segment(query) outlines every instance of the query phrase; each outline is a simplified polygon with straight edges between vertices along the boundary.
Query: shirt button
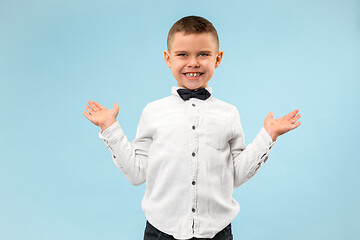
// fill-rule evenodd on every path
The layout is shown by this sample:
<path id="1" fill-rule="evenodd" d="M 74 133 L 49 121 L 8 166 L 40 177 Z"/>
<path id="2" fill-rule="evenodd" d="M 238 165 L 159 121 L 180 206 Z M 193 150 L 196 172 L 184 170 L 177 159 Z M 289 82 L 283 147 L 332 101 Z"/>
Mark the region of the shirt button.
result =
<path id="1" fill-rule="evenodd" d="M 193 102 L 192 106 L 195 107 L 196 106 Z"/>
<path id="2" fill-rule="evenodd" d="M 195 212 L 196 211 L 195 208 L 192 208 L 192 212 Z"/>
<path id="3" fill-rule="evenodd" d="M 113 157 L 114 158 L 116 158 L 114 154 Z"/>
<path id="4" fill-rule="evenodd" d="M 192 181 L 192 185 L 195 185 L 197 183 L 194 181 Z"/>
<path id="5" fill-rule="evenodd" d="M 192 129 L 195 130 L 197 128 L 194 126 L 192 126 Z"/>
<path id="6" fill-rule="evenodd" d="M 193 152 L 192 155 L 194 158 L 196 154 Z"/>

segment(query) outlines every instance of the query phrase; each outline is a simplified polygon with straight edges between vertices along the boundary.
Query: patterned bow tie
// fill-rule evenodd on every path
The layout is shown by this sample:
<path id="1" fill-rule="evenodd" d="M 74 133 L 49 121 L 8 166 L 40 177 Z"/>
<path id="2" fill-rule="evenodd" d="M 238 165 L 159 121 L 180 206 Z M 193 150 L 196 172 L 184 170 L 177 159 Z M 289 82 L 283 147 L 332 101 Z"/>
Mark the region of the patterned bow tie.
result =
<path id="1" fill-rule="evenodd" d="M 211 94 L 204 88 L 202 88 L 197 90 L 183 89 L 178 89 L 177 91 L 180 97 L 185 101 L 190 99 L 191 98 L 197 98 L 201 100 L 205 100 L 210 97 Z"/>

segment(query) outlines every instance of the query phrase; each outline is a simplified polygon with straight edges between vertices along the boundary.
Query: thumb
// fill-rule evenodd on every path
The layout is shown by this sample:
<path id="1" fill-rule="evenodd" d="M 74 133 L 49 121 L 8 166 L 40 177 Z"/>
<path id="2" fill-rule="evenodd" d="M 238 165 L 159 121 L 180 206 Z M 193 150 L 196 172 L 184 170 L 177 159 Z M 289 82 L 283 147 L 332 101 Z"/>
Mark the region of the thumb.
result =
<path id="1" fill-rule="evenodd" d="M 119 110 L 119 106 L 117 102 L 116 101 L 113 107 L 113 109 L 116 115 L 118 114 Z"/>
<path id="2" fill-rule="evenodd" d="M 267 116 L 265 117 L 268 118 L 272 119 L 273 117 L 273 112 L 269 112 Z"/>

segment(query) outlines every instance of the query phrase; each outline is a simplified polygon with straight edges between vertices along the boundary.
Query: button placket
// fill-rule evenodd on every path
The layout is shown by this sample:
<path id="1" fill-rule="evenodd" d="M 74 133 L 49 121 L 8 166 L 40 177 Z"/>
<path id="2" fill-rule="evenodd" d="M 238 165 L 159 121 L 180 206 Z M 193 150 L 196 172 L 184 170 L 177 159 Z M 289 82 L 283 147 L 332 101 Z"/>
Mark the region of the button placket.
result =
<path id="1" fill-rule="evenodd" d="M 191 117 L 191 121 L 189 125 L 189 132 L 192 140 L 191 143 L 190 149 L 192 149 L 191 156 L 192 174 L 191 179 L 193 179 L 189 183 L 192 187 L 192 201 L 191 212 L 193 216 L 193 221 L 195 224 L 195 215 L 197 212 L 197 186 L 198 164 L 199 145 L 198 136 L 198 129 L 199 113 L 198 104 L 195 99 L 191 99 L 190 106 Z"/>

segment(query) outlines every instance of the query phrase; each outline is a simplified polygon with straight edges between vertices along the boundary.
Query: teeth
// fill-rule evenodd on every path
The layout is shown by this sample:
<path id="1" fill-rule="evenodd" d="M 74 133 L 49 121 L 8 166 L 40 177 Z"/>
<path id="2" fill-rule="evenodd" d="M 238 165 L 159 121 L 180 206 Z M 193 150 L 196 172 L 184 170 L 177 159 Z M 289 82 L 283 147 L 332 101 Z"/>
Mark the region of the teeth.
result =
<path id="1" fill-rule="evenodd" d="M 186 75 L 189 77 L 196 77 L 200 76 L 200 73 L 187 73 Z"/>

